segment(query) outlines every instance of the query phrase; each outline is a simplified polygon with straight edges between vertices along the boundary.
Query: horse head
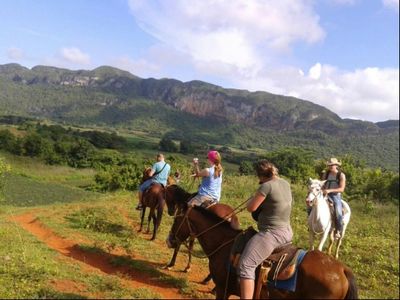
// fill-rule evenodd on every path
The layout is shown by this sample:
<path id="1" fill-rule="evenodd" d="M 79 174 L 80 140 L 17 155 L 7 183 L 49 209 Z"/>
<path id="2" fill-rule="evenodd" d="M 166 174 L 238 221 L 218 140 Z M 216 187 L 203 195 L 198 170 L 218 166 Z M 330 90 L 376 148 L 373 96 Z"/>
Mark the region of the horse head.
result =
<path id="1" fill-rule="evenodd" d="M 317 203 L 318 199 L 322 196 L 323 196 L 322 188 L 324 185 L 326 181 L 327 180 L 322 181 L 315 179 L 309 178 L 308 185 L 308 193 L 306 198 L 306 202 L 309 207 L 311 207 Z"/>
<path id="2" fill-rule="evenodd" d="M 187 207 L 187 203 L 190 198 L 192 198 L 193 194 L 189 193 L 179 186 L 175 184 L 172 184 L 167 186 L 166 191 L 166 201 L 168 209 L 168 213 L 171 217 L 172 216 L 177 212 L 175 211 L 181 211 L 186 209 Z"/>
<path id="3" fill-rule="evenodd" d="M 153 168 L 149 167 L 145 169 L 142 174 L 142 183 L 147 180 L 151 178 L 150 173 L 152 169 Z"/>
<path id="4" fill-rule="evenodd" d="M 179 214 L 174 217 L 174 221 L 166 241 L 168 247 L 171 248 L 175 248 L 176 246 L 184 241 L 190 236 L 191 232 L 191 228 L 189 224 L 188 214 L 190 213 L 191 208 L 188 209 L 180 214 Z"/>

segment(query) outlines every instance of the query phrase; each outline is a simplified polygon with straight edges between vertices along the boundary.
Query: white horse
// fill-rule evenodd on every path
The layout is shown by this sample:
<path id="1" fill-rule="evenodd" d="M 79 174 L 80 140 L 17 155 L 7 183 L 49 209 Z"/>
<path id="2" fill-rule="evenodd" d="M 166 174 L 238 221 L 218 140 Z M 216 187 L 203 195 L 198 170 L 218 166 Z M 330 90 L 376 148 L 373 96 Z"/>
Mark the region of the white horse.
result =
<path id="1" fill-rule="evenodd" d="M 333 245 L 335 241 L 334 233 L 335 225 L 334 217 L 331 213 L 327 195 L 323 195 L 322 188 L 325 182 L 315 179 L 310 178 L 308 187 L 309 191 L 306 201 L 307 205 L 312 208 L 311 212 L 308 218 L 309 234 L 310 249 L 314 250 L 314 238 L 317 236 L 322 235 L 318 248 L 318 250 L 322 251 L 325 242 L 329 233 L 330 233 L 330 244 L 328 248 L 328 254 L 331 254 Z M 337 242 L 335 256 L 336 260 L 339 255 L 339 249 L 350 219 L 351 211 L 349 205 L 342 199 L 343 213 L 343 228 L 340 238 L 336 240 Z"/>

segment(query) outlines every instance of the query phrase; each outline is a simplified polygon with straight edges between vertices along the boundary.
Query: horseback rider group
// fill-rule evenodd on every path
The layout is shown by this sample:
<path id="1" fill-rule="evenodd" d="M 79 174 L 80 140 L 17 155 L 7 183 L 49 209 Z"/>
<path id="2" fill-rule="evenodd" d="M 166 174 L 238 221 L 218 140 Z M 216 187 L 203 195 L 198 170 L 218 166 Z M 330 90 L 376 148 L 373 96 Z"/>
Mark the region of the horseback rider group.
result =
<path id="1" fill-rule="evenodd" d="M 251 198 L 247 202 L 247 209 L 257 221 L 258 233 L 253 236 L 246 245 L 238 263 L 237 274 L 240 279 L 240 292 L 242 300 L 253 298 L 255 286 L 256 268 L 278 247 L 291 242 L 293 235 L 290 220 L 292 205 L 292 195 L 289 183 L 279 176 L 277 166 L 266 160 L 261 160 L 256 165 L 256 171 L 260 186 Z M 221 156 L 218 151 L 212 150 L 207 155 L 208 167 L 200 170 L 198 159 L 193 159 L 194 171 L 193 176 L 202 178 L 197 194 L 189 200 L 188 207 L 199 206 L 208 207 L 219 202 L 221 194 L 223 169 L 221 163 Z M 341 163 L 335 158 L 331 158 L 327 163 L 328 169 L 325 175 L 324 193 L 332 200 L 336 213 L 336 238 L 340 237 L 342 222 L 341 194 L 344 190 L 346 178 L 344 173 L 339 170 Z M 142 209 L 142 200 L 144 191 L 154 183 L 166 185 L 171 167 L 165 162 L 163 154 L 157 154 L 157 160 L 150 172 L 150 178 L 142 183 L 139 188 L 139 202 L 137 209 Z"/>

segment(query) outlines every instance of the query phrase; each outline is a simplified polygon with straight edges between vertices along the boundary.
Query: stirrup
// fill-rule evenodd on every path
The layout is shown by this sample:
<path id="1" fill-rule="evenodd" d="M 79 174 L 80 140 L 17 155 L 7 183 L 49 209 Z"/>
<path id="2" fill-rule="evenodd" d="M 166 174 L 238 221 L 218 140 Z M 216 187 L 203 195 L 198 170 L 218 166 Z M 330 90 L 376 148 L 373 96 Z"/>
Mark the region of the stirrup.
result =
<path id="1" fill-rule="evenodd" d="M 136 207 L 135 209 L 138 210 L 142 210 L 143 209 L 143 205 L 139 203 Z"/>

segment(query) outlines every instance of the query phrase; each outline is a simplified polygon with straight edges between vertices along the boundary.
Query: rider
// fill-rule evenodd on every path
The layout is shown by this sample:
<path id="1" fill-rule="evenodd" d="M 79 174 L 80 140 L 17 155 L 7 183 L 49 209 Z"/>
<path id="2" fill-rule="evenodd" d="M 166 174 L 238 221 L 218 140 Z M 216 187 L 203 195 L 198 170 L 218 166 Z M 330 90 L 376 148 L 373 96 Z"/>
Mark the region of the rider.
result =
<path id="1" fill-rule="evenodd" d="M 193 158 L 193 162 L 195 169 L 195 174 L 192 176 L 198 177 L 202 177 L 202 181 L 198 191 L 197 195 L 188 202 L 188 206 L 197 206 L 204 205 L 208 206 L 219 202 L 221 195 L 222 178 L 223 170 L 221 163 L 221 157 L 218 151 L 213 150 L 209 151 L 207 156 L 209 168 L 199 169 L 199 163 L 197 158 Z"/>
<path id="2" fill-rule="evenodd" d="M 292 205 L 292 195 L 289 183 L 285 180 L 279 177 L 277 168 L 270 162 L 266 160 L 261 160 L 256 165 L 256 172 L 259 179 L 260 186 L 253 196 L 247 201 L 247 210 L 250 212 L 260 211 L 257 218 L 257 224 L 259 232 L 250 239 L 245 248 L 240 258 L 238 268 L 238 274 L 240 278 L 240 283 L 241 299 L 252 299 L 254 291 L 255 271 L 257 267 L 272 253 L 274 249 L 282 245 L 291 241 L 293 235 L 290 223 L 290 217 Z"/>
<path id="3" fill-rule="evenodd" d="M 337 158 L 330 158 L 327 162 L 328 169 L 325 174 L 325 179 L 326 181 L 323 188 L 324 194 L 328 194 L 328 196 L 332 201 L 334 205 L 336 218 L 335 223 L 336 232 L 335 234 L 335 238 L 338 239 L 340 238 L 343 227 L 343 223 L 341 195 L 344 192 L 346 184 L 346 177 L 344 173 L 339 170 L 341 163 Z"/>
<path id="4" fill-rule="evenodd" d="M 171 168 L 169 164 L 164 161 L 164 155 L 160 153 L 158 153 L 156 158 L 157 162 L 153 164 L 153 165 L 149 174 L 150 178 L 148 179 L 139 186 L 139 202 L 136 208 L 137 210 L 141 210 L 143 207 L 142 203 L 143 199 L 143 192 L 147 189 L 154 183 L 158 183 L 163 185 L 164 186 L 166 185 L 169 174 Z"/>

